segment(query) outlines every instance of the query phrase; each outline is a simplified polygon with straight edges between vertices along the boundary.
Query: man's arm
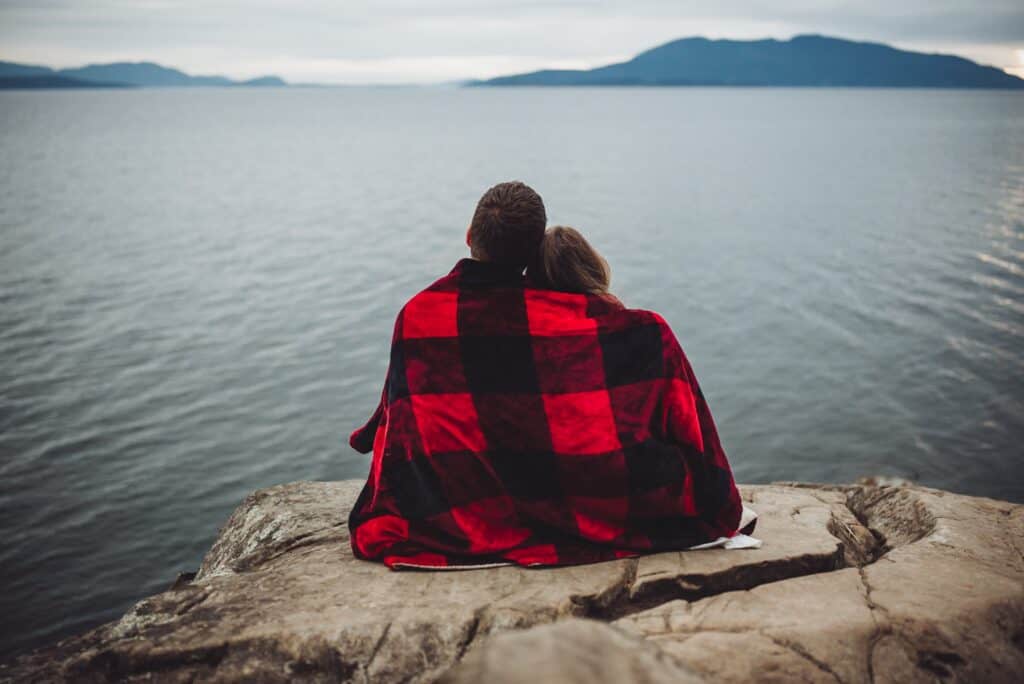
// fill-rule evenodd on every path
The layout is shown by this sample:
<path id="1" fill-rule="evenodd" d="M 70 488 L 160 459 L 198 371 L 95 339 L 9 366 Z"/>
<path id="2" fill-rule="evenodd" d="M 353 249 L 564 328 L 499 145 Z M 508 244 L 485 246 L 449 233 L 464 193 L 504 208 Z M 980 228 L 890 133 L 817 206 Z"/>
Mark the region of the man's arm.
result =
<path id="1" fill-rule="evenodd" d="M 386 413 L 389 396 L 390 378 L 393 364 L 389 363 L 380 400 L 376 409 L 366 424 L 352 432 L 349 439 L 350 446 L 360 453 L 366 454 L 372 451 L 376 432 Z M 404 306 L 396 318 L 392 338 L 389 358 L 393 358 L 399 339 L 404 311 Z"/>
<path id="2" fill-rule="evenodd" d="M 387 381 L 385 381 L 385 387 L 380 401 L 376 409 L 366 424 L 352 432 L 349 439 L 350 446 L 358 452 L 364 454 L 368 453 L 372 451 L 376 431 L 384 414 L 385 407 L 384 407 L 387 390 Z"/>

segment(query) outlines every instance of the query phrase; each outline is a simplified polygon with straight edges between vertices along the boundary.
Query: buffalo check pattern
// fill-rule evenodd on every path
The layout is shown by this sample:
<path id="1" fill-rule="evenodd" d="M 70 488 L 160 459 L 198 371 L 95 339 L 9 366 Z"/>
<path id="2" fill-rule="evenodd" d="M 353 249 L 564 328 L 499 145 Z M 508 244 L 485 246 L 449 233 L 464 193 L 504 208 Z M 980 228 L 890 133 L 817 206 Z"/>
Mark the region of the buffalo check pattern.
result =
<path id="1" fill-rule="evenodd" d="M 373 453 L 368 480 L 349 516 L 352 548 L 357 557 L 385 562 L 389 567 L 460 567 L 512 563 L 531 566 L 580 564 L 693 546 L 735 533 L 743 507 L 709 410 L 688 361 L 668 325 L 655 313 L 625 308 L 611 298 L 531 288 L 520 273 L 498 265 L 464 259 L 452 271 L 410 300 L 397 316 L 387 377 L 379 406 L 367 424 L 353 433 L 349 442 L 358 452 Z"/>

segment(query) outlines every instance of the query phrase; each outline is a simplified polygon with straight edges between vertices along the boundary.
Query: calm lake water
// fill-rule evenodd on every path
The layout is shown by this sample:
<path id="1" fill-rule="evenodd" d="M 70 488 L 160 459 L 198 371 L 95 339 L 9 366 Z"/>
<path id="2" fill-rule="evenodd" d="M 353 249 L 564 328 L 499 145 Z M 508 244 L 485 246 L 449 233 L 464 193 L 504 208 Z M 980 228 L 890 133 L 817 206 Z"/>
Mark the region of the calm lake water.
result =
<path id="1" fill-rule="evenodd" d="M 551 221 L 581 228 L 612 262 L 615 292 L 629 305 L 658 310 L 671 322 L 696 369 L 741 483 L 794 479 L 844 483 L 869 474 L 894 475 L 957 491 L 1024 502 L 1024 95 L 998 92 L 742 89 L 464 90 L 449 88 L 30 92 L 0 93 L 0 613 L 0 653 L 6 655 L 115 618 L 135 600 L 166 587 L 179 571 L 194 569 L 230 511 L 253 489 L 284 482 L 364 477 L 369 460 L 346 447 L 347 433 L 369 416 L 379 394 L 394 314 L 404 301 L 463 257 L 462 236 L 478 196 L 493 182 L 521 177 L 544 195 Z"/>

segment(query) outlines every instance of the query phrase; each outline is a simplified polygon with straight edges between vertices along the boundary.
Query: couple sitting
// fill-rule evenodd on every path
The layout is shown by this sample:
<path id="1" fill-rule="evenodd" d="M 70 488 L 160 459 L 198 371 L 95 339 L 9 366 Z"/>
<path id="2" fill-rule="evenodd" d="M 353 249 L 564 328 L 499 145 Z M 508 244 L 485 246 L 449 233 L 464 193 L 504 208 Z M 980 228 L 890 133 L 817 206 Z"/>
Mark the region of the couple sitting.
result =
<path id="1" fill-rule="evenodd" d="M 529 566 L 578 564 L 726 542 L 740 531 L 743 507 L 708 408 L 689 363 L 665 320 L 653 312 L 626 308 L 608 292 L 609 272 L 605 261 L 578 232 L 569 228 L 546 229 L 546 212 L 539 194 L 515 181 L 490 188 L 479 201 L 466 237 L 471 256 L 408 302 L 398 314 L 381 402 L 367 424 L 353 433 L 349 442 L 357 451 L 373 453 L 368 480 L 350 515 L 351 544 L 356 557 L 381 561 L 391 567 L 474 567 L 512 563 Z"/>

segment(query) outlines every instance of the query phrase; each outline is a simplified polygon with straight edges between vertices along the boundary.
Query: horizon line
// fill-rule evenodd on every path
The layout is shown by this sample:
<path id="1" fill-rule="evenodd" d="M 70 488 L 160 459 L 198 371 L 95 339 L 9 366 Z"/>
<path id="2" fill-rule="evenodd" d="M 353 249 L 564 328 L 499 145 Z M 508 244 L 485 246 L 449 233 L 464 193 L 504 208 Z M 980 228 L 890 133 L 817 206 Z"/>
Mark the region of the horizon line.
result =
<path id="1" fill-rule="evenodd" d="M 528 69 L 520 69 L 483 76 L 466 76 L 443 78 L 438 80 L 380 81 L 315 81 L 311 80 L 293 81 L 272 72 L 263 72 L 256 75 L 237 76 L 211 71 L 188 71 L 184 68 L 151 59 L 124 58 L 107 61 L 92 61 L 72 66 L 54 66 L 37 62 L 21 62 L 0 56 L 0 62 L 47 69 L 57 72 L 98 66 L 125 65 L 151 65 L 177 71 L 193 78 L 222 78 L 242 82 L 268 78 L 279 78 L 289 87 L 434 87 L 457 86 L 499 78 L 546 71 L 584 72 L 610 65 L 628 62 L 643 53 L 674 43 L 687 40 L 706 40 L 712 42 L 752 43 L 769 41 L 788 42 L 801 37 L 818 37 L 853 43 L 879 45 L 906 52 L 934 56 L 950 56 L 966 60 L 980 66 L 993 68 L 1024 81 L 1024 50 L 1018 50 L 1019 65 L 999 65 L 981 62 L 951 51 L 927 51 L 911 49 L 873 39 L 857 39 L 812 32 L 797 32 L 786 38 L 771 36 L 742 39 L 694 34 L 663 41 L 627 56 L 606 57 L 590 60 L 552 58 L 550 66 Z M 470 60 L 486 58 L 509 59 L 509 55 L 477 55 L 464 57 L 443 55 L 432 55 L 409 58 L 370 58 L 308 59 L 307 62 L 326 61 L 353 63 L 369 63 L 401 60 L 411 62 L 461 59 Z M 565 63 L 576 62 L 576 67 L 558 66 L 559 62 Z M 590 66 L 583 66 L 580 61 L 586 61 Z"/>

